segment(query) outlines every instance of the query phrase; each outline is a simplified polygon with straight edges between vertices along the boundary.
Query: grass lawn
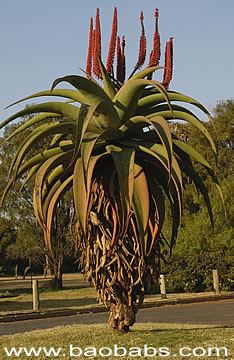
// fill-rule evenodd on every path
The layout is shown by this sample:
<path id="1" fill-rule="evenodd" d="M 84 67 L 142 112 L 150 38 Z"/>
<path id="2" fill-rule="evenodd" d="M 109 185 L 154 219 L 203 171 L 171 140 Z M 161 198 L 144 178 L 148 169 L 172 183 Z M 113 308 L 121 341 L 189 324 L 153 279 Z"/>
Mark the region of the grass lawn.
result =
<path id="1" fill-rule="evenodd" d="M 123 359 L 127 360 L 132 359 L 199 359 L 207 360 L 220 359 L 233 359 L 233 344 L 231 344 L 231 338 L 233 338 L 233 328 L 203 325 L 139 324 L 136 323 L 128 334 L 115 333 L 109 329 L 107 325 L 100 324 L 96 325 L 77 325 L 58 327 L 46 330 L 38 330 L 26 333 L 7 336 L 2 336 L 0 340 L 0 359 L 3 360 L 12 358 L 21 360 L 28 359 L 101 359 Z M 18 352 L 20 347 L 22 347 L 20 356 L 7 356 L 4 346 L 8 351 L 14 346 Z M 148 348 L 149 354 L 145 357 L 144 350 L 145 345 L 157 349 L 156 356 L 149 356 L 154 350 Z M 27 352 L 33 346 L 39 353 L 35 356 L 28 356 L 23 348 L 24 346 Z M 45 355 L 45 347 L 47 352 L 52 347 L 57 351 L 61 348 L 57 356 Z M 214 351 L 208 348 L 221 347 L 227 348 L 229 356 L 225 357 L 225 349 L 220 349 L 219 357 Z M 179 350 L 184 347 L 188 348 L 183 350 L 186 355 L 194 350 L 196 356 L 183 356 L 179 355 Z M 116 356 L 114 353 L 114 343 L 118 347 L 123 347 L 124 349 L 116 349 Z M 107 356 L 110 351 L 112 351 L 112 355 Z M 122 356 L 125 348 L 126 355 Z M 69 349 L 72 344 L 73 350 Z M 105 347 L 110 349 L 100 349 Z M 199 356 L 202 352 L 204 356 Z M 78 356 L 81 350 L 82 354 Z M 199 347 L 203 349 L 196 349 Z"/>
<path id="2" fill-rule="evenodd" d="M 45 309 L 56 308 L 66 308 L 93 304 L 97 304 L 96 299 L 96 291 L 92 286 L 87 288 L 67 289 L 56 291 L 45 289 L 40 289 L 40 306 L 41 310 Z M 9 297 L 0 298 L 0 314 L 4 314 L 5 312 L 31 310 L 32 308 L 32 294 L 31 289 L 24 289 L 20 290 L 13 290 L 9 291 Z"/>

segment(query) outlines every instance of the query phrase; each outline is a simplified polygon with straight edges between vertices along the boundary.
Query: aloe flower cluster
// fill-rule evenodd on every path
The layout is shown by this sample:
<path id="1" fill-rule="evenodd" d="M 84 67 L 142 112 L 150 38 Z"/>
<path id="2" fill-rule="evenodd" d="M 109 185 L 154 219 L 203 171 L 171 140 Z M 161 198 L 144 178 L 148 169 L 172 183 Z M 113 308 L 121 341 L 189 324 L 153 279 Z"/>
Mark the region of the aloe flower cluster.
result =
<path id="1" fill-rule="evenodd" d="M 115 80 L 115 84 L 117 88 L 121 87 L 125 80 L 126 72 L 125 45 L 125 35 L 123 35 L 121 39 L 118 35 L 118 26 L 117 9 L 115 6 L 113 16 L 112 29 L 109 47 L 106 65 L 106 72 Z M 98 58 L 101 58 L 101 39 L 100 20 L 99 9 L 96 10 L 95 28 L 93 28 L 93 18 L 90 19 L 89 43 L 86 69 L 86 73 L 88 78 L 94 75 L 99 79 L 102 79 L 102 76 Z M 159 12 L 157 8 L 155 11 L 155 29 L 153 39 L 153 47 L 150 53 L 148 64 L 149 67 L 158 66 L 160 61 L 161 53 L 161 45 L 158 27 Z M 172 36 L 166 44 L 165 51 L 165 63 L 164 74 L 162 83 L 166 89 L 167 89 L 172 78 L 173 56 L 173 39 Z M 139 48 L 138 59 L 129 78 L 133 76 L 135 72 L 143 66 L 146 60 L 146 51 L 147 43 L 145 34 L 143 10 L 140 14 L 141 34 L 139 44 Z M 114 66 L 115 56 L 116 58 L 116 75 L 114 75 Z M 150 81 L 152 77 L 152 72 L 147 77 Z"/>

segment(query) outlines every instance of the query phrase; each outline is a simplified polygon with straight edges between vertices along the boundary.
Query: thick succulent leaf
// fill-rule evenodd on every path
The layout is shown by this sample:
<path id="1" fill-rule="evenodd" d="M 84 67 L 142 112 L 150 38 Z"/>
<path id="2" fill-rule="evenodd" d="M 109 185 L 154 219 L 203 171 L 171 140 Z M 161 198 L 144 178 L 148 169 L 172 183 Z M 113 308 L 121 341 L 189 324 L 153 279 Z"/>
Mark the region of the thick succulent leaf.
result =
<path id="1" fill-rule="evenodd" d="M 168 187 L 167 175 L 166 171 L 162 171 L 164 169 L 157 165 L 157 163 L 152 161 L 150 157 L 145 154 L 138 154 L 138 158 L 142 161 L 144 167 L 149 174 L 151 178 L 154 178 L 154 181 L 160 185 L 163 189 L 169 201 L 171 206 L 172 226 L 172 230 L 170 244 L 170 250 L 174 246 L 176 239 L 181 219 L 181 209 L 182 197 L 181 193 L 178 188 L 176 183 L 173 181 L 173 177 Z"/>
<path id="2" fill-rule="evenodd" d="M 203 134 L 208 140 L 215 154 L 216 154 L 216 147 L 213 140 L 211 136 L 206 128 L 198 118 L 182 111 L 173 111 L 174 115 L 174 119 L 173 117 L 171 113 L 171 111 L 162 111 L 160 112 L 154 113 L 150 115 L 146 116 L 150 119 L 155 116 L 157 115 L 159 116 L 160 115 L 164 117 L 165 119 L 170 120 L 175 120 L 175 119 L 184 120 L 190 123 L 200 130 Z"/>
<path id="3" fill-rule="evenodd" d="M 165 215 L 165 203 L 164 198 L 162 194 L 162 192 L 156 180 L 153 176 L 147 176 L 147 178 L 149 188 L 152 200 L 154 204 L 156 210 L 154 214 L 153 215 L 153 223 L 154 227 L 153 231 L 153 235 L 150 244 L 148 239 L 147 247 L 148 251 L 145 256 L 150 256 L 150 255 L 155 244 L 159 237 L 164 223 Z M 146 174 L 147 175 L 147 171 Z"/>
<path id="4" fill-rule="evenodd" d="M 54 134 L 59 133 L 73 134 L 75 130 L 75 123 L 73 122 L 65 122 L 63 123 L 55 124 L 51 126 L 45 125 L 41 126 L 41 131 L 38 132 L 29 139 L 24 145 L 20 151 L 15 162 L 15 173 L 17 173 L 20 166 L 24 158 L 33 146 L 34 144 L 43 139 L 49 136 Z"/>
<path id="5" fill-rule="evenodd" d="M 159 113 L 163 111 L 170 111 L 168 104 L 163 103 L 165 104 L 162 104 L 146 108 L 148 109 L 141 110 L 143 109 L 140 109 L 140 111 L 137 108 L 136 112 L 138 112 L 139 111 L 139 115 L 141 115 L 141 113 L 145 116 L 147 116 L 151 114 L 154 114 Z M 173 112 L 172 116 L 173 115 L 175 111 L 181 111 L 190 115 L 195 116 L 194 113 L 185 107 L 180 105 L 175 104 L 171 104 L 171 108 Z M 174 119 L 174 116 L 173 117 Z"/>
<path id="6" fill-rule="evenodd" d="M 164 69 L 164 67 L 160 66 L 153 66 L 151 67 L 146 67 L 146 68 L 142 70 L 137 72 L 135 75 L 128 79 L 128 81 L 130 81 L 138 79 L 142 79 L 146 77 L 148 75 L 157 70 Z"/>
<path id="7" fill-rule="evenodd" d="M 41 197 L 43 202 L 44 200 L 47 196 L 48 192 L 56 181 L 62 176 L 63 176 L 66 171 L 69 164 L 69 158 L 68 162 L 64 162 L 55 167 L 49 174 L 46 178 L 46 181 L 44 181 L 42 189 Z M 71 167 L 70 167 L 71 169 L 73 168 Z"/>
<path id="8" fill-rule="evenodd" d="M 6 119 L 5 121 L 0 124 L 0 129 L 8 124 L 12 121 L 18 118 L 23 117 L 26 115 L 43 112 L 50 112 L 62 115 L 62 116 L 66 117 L 71 120 L 77 121 L 79 112 L 79 108 L 75 106 L 69 104 L 58 102 L 47 102 L 49 103 L 45 103 L 29 106 Z"/>
<path id="9" fill-rule="evenodd" d="M 106 69 L 100 58 L 98 58 L 101 72 L 103 81 L 104 89 L 105 93 L 107 94 L 110 99 L 113 99 L 116 93 L 116 91 L 113 82 L 112 82 L 110 77 L 106 70 Z"/>
<path id="10" fill-rule="evenodd" d="M 126 134 L 132 136 L 138 135 L 139 131 L 139 127 L 136 131 L 136 125 L 140 124 L 142 128 L 142 133 L 143 131 L 143 127 L 150 126 L 151 126 L 152 131 L 156 132 L 160 140 L 166 151 L 167 155 L 169 174 L 169 179 L 170 177 L 171 170 L 172 154 L 172 141 L 171 132 L 169 127 L 168 124 L 164 118 L 160 116 L 156 116 L 150 119 L 150 120 L 145 117 L 141 116 L 137 116 L 133 117 L 120 127 L 120 130 L 124 132 Z"/>
<path id="11" fill-rule="evenodd" d="M 126 139 L 116 141 L 116 143 L 125 145 L 127 147 L 132 147 L 136 149 L 138 155 L 138 152 L 147 154 L 152 157 L 151 162 L 154 158 L 162 167 L 167 174 L 167 184 L 170 180 L 170 173 L 168 167 L 168 163 L 167 154 L 165 149 L 163 145 L 146 142 L 142 142 L 136 141 L 136 142 Z M 180 207 L 180 215 L 182 210 L 181 206 L 182 194 L 182 188 L 183 190 L 181 172 L 178 164 L 174 156 L 172 154 L 172 171 L 171 178 L 177 190 L 179 199 Z"/>
<path id="12" fill-rule="evenodd" d="M 50 147 L 54 146 L 58 146 L 61 141 L 65 139 L 66 135 L 64 134 L 55 134 L 52 139 L 50 143 Z"/>
<path id="13" fill-rule="evenodd" d="M 196 187 L 201 193 L 205 201 L 208 211 L 210 219 L 212 225 L 213 227 L 213 214 L 209 196 L 208 192 L 201 178 L 197 172 L 191 166 L 181 159 L 178 158 L 177 160 L 182 171 L 186 173 L 191 179 L 194 183 Z"/>
<path id="14" fill-rule="evenodd" d="M 167 160 L 165 150 L 162 145 L 158 144 L 149 144 L 145 143 L 145 145 L 135 144 L 136 149 L 140 150 L 142 154 L 143 152 L 142 159 L 148 155 L 150 155 L 151 166 L 153 167 L 155 163 L 153 160 L 154 157 L 157 163 L 162 165 L 161 170 L 160 168 L 152 174 L 152 169 L 149 170 L 152 175 L 158 180 L 163 187 L 170 201 L 172 209 L 173 225 L 171 240 L 171 244 L 173 245 L 175 241 L 177 235 L 178 227 L 180 224 L 182 213 L 182 200 L 183 196 L 182 179 L 181 172 L 178 164 L 173 155 L 172 160 L 172 169 L 171 180 L 169 186 L 165 186 L 165 177 L 161 183 L 160 180 L 162 175 L 163 169 L 167 176 L 167 185 L 168 183 L 168 175 Z M 130 142 L 129 146 L 134 146 L 134 142 Z M 139 154 L 137 151 L 137 157 Z M 148 146 L 149 148 L 145 147 Z"/>
<path id="15" fill-rule="evenodd" d="M 204 166 L 210 169 L 212 169 L 211 165 L 208 162 L 204 157 L 188 144 L 183 142 L 179 140 L 173 139 L 173 144 L 174 144 L 191 157 L 198 162 Z"/>
<path id="16" fill-rule="evenodd" d="M 122 229 L 124 232 L 128 225 L 129 213 L 131 208 L 133 192 L 134 176 L 134 172 L 135 148 L 129 148 L 112 145 L 107 145 L 106 149 L 111 155 L 113 159 L 117 171 L 119 186 L 120 188 L 123 210 Z"/>
<path id="17" fill-rule="evenodd" d="M 31 140 L 31 138 L 37 134 L 41 131 L 41 128 L 39 127 L 35 129 L 29 134 L 29 135 L 25 137 L 19 145 L 15 153 L 11 162 L 10 169 L 9 168 L 8 178 L 11 176 L 12 170 L 15 165 L 16 162 L 20 153 L 24 147 L 27 142 Z M 55 123 L 51 124 L 45 124 L 43 125 L 43 129 L 48 129 L 55 124 L 57 124 L 58 123 Z M 16 177 L 17 172 L 15 170 L 15 172 L 14 176 Z"/>
<path id="18" fill-rule="evenodd" d="M 198 162 L 204 166 L 207 170 L 209 174 L 213 180 L 217 188 L 222 202 L 224 207 L 225 208 L 223 196 L 218 179 L 215 174 L 212 168 L 212 167 L 204 157 L 189 145 L 185 143 L 178 140 L 173 140 L 173 143 L 186 153 L 193 158 Z"/>
<path id="19" fill-rule="evenodd" d="M 39 154 L 36 155 L 22 165 L 17 172 L 17 173 L 13 174 L 15 175 L 15 179 L 17 179 L 30 169 L 36 165 L 39 164 L 39 165 L 48 159 L 54 156 L 55 155 L 63 153 L 69 151 L 73 149 L 73 145 L 72 144 L 68 145 L 70 144 L 65 145 L 61 144 L 61 146 L 54 148 L 49 149 L 44 151 Z"/>
<path id="20" fill-rule="evenodd" d="M 93 127 L 96 131 L 99 130 L 99 132 L 105 129 L 112 128 L 117 129 L 121 125 L 119 117 L 112 103 L 113 102 L 100 101 L 95 105 L 96 109 L 92 117 L 89 128 L 88 127 L 89 131 L 93 131 Z"/>
<path id="21" fill-rule="evenodd" d="M 79 120 L 77 124 L 75 144 L 74 159 L 76 159 L 78 154 L 80 150 L 81 144 L 85 133 L 90 131 L 89 129 L 93 130 L 94 128 L 96 134 L 103 133 L 103 130 L 107 129 L 109 130 L 113 129 L 117 131 L 118 125 L 117 128 L 115 123 L 111 113 L 112 112 L 108 113 L 108 107 L 106 102 L 101 101 L 95 105 L 91 106 L 87 109 L 82 106 L 80 112 Z M 98 139 L 98 134 L 97 137 Z"/>
<path id="22" fill-rule="evenodd" d="M 164 95 L 165 99 L 170 107 L 170 103 L 165 88 L 159 83 L 153 80 L 137 79 L 133 80 L 131 79 L 125 83 L 117 93 L 113 99 L 113 103 L 121 121 L 121 124 L 125 123 L 129 118 L 133 116 L 136 110 L 137 104 L 140 97 L 144 88 L 151 85 L 156 88 Z"/>
<path id="23" fill-rule="evenodd" d="M 83 104 L 90 105 L 95 105 L 100 102 L 103 101 L 111 103 L 111 99 L 110 98 L 100 86 L 93 82 L 83 77 L 76 75 L 71 75 L 56 79 L 52 85 L 52 91 L 59 83 L 63 82 L 67 82 L 76 88 L 79 92 L 82 97 L 82 101 L 79 101 Z"/>
<path id="24" fill-rule="evenodd" d="M 35 116 L 29 120 L 18 128 L 11 134 L 9 136 L 1 145 L 1 146 L 6 142 L 10 140 L 17 135 L 33 125 L 39 124 L 38 123 L 51 118 L 54 119 L 61 116 L 60 114 L 52 113 L 42 113 Z"/>
<path id="25" fill-rule="evenodd" d="M 23 188 L 30 179 L 36 174 L 41 165 L 41 163 L 40 163 L 38 164 L 37 164 L 32 167 L 27 175 L 27 176 L 20 188 L 19 193 L 23 190 Z"/>
<path id="26" fill-rule="evenodd" d="M 213 125 L 214 127 L 214 122 L 212 117 L 206 108 L 196 100 L 190 97 L 180 93 L 174 91 L 168 90 L 168 96 L 170 100 L 170 102 L 174 101 L 183 102 L 194 105 L 194 106 L 198 108 L 206 114 Z M 164 96 L 162 94 L 158 93 L 153 93 L 156 91 L 153 89 L 149 92 L 153 94 L 151 94 L 143 97 L 138 101 L 139 111 L 143 111 L 155 105 L 165 102 Z"/>
<path id="27" fill-rule="evenodd" d="M 69 89 L 55 89 L 53 90 L 46 90 L 39 92 L 33 94 L 25 97 L 7 106 L 6 109 L 10 107 L 20 103 L 24 101 L 38 97 L 46 97 L 50 96 L 57 97 L 61 97 L 70 99 L 67 103 L 71 101 L 74 102 L 74 101 L 77 102 L 82 103 L 83 99 L 83 97 L 80 93 L 75 90 Z"/>
<path id="28" fill-rule="evenodd" d="M 36 225 L 39 225 L 43 230 L 44 231 L 45 229 L 44 222 L 41 218 L 39 214 L 37 213 L 37 209 L 35 208 L 36 198 L 36 193 L 35 188 L 34 186 L 33 193 L 33 203 L 34 211 L 36 218 Z"/>
<path id="29" fill-rule="evenodd" d="M 172 169 L 171 180 L 169 186 L 170 187 L 171 182 L 176 192 L 176 196 L 178 200 L 178 206 L 180 219 L 182 215 L 182 204 L 183 188 L 181 172 L 178 164 L 174 156 L 172 156 Z M 154 145 L 149 146 L 149 148 L 145 147 L 146 146 L 139 145 L 139 149 L 146 153 L 147 153 L 159 160 L 166 170 L 168 171 L 167 166 L 167 162 L 165 150 L 161 145 L 157 144 L 152 144 Z"/>
<path id="30" fill-rule="evenodd" d="M 60 187 L 69 177 L 73 175 L 73 168 L 67 168 L 69 169 L 65 169 L 63 173 L 51 187 L 47 188 L 47 193 L 44 193 L 44 197 L 42 200 L 43 214 L 43 218 L 46 219 L 47 219 L 48 214 L 48 210 L 51 200 L 56 192 Z"/>
<path id="31" fill-rule="evenodd" d="M 88 202 L 90 194 L 92 182 L 92 178 L 93 172 L 97 162 L 103 157 L 107 155 L 107 152 L 99 155 L 91 157 L 89 164 L 88 171 L 85 178 L 84 168 L 82 158 L 78 158 L 75 165 L 74 169 L 73 188 L 73 194 L 75 209 L 76 214 L 84 236 L 86 235 L 87 214 Z"/>
<path id="32" fill-rule="evenodd" d="M 99 149 L 105 145 L 106 141 L 112 141 L 124 137 L 123 133 L 118 129 L 107 129 L 103 131 L 99 135 L 91 132 L 87 132 L 84 137 L 81 149 L 81 156 L 83 161 L 85 172 L 86 174 L 88 168 L 89 160 L 92 154 L 95 150 Z"/>
<path id="33" fill-rule="evenodd" d="M 18 171 L 14 173 L 14 176 L 9 179 L 7 186 L 6 186 L 2 195 L 1 200 L 0 207 L 2 207 L 6 197 L 10 189 L 14 184 L 17 179 L 19 178 L 29 170 L 31 169 L 31 170 L 20 189 L 21 192 L 23 185 L 25 185 L 28 180 L 36 173 L 36 169 L 38 169 L 41 165 L 44 162 L 48 159 L 58 154 L 61 154 L 70 150 L 72 150 L 72 147 L 67 146 L 69 147 L 64 146 L 66 147 L 59 147 L 43 151 L 43 152 L 37 155 L 36 155 L 20 167 Z"/>
<path id="34" fill-rule="evenodd" d="M 39 214 L 39 217 L 45 226 L 46 222 L 46 219 L 44 218 L 42 206 L 42 196 L 43 184 L 45 179 L 51 170 L 58 165 L 62 163 L 63 163 L 69 159 L 71 155 L 71 151 L 66 153 L 56 155 L 44 162 L 38 171 L 36 176 L 34 188 L 35 189 L 35 193 L 34 210 L 37 218 L 37 214 Z"/>
<path id="35" fill-rule="evenodd" d="M 13 185 L 14 183 L 14 179 L 13 177 L 10 179 L 9 180 L 6 187 L 4 189 L 2 196 L 1 195 L 0 209 L 2 208 L 6 197 L 10 189 Z"/>
<path id="36" fill-rule="evenodd" d="M 176 155 L 177 155 L 185 162 L 191 167 L 193 167 L 193 163 L 192 162 L 191 157 L 178 147 L 177 147 L 175 143 L 173 143 L 173 150 Z M 172 139 L 179 140 L 179 139 L 176 135 L 172 133 Z"/>
<path id="37" fill-rule="evenodd" d="M 134 166 L 134 182 L 133 201 L 133 205 L 134 211 L 136 218 L 140 237 L 142 246 L 142 252 L 145 256 L 146 251 L 148 232 L 149 210 L 150 209 L 149 192 L 148 185 L 145 173 L 141 166 L 135 163 Z"/>
<path id="38" fill-rule="evenodd" d="M 52 231 L 53 219 L 56 208 L 56 206 L 58 202 L 67 190 L 71 187 L 73 178 L 73 175 L 72 175 L 66 179 L 57 190 L 51 200 L 49 204 L 49 206 L 47 214 L 46 233 L 46 244 L 48 249 L 53 256 L 52 241 Z"/>

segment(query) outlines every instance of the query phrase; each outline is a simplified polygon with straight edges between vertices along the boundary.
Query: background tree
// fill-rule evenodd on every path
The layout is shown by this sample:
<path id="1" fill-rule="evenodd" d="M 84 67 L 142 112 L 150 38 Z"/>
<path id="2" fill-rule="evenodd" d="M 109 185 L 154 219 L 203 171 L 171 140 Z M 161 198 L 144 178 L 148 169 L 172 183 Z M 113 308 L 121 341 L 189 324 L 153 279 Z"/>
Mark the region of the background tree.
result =
<path id="1" fill-rule="evenodd" d="M 223 290 L 229 290 L 233 289 L 234 280 L 233 276 L 234 256 L 234 250 L 233 243 L 234 233 L 233 229 L 234 217 L 233 193 L 234 189 L 233 168 L 233 144 L 234 100 L 230 99 L 222 102 L 218 102 L 213 111 L 216 132 L 208 122 L 204 124 L 211 133 L 217 148 L 217 165 L 216 172 L 219 177 L 225 203 L 225 210 L 220 206 L 219 195 L 217 191 L 212 185 L 209 178 L 203 168 L 198 164 L 193 164 L 202 175 L 205 183 L 211 195 L 211 200 L 214 216 L 214 227 L 212 230 L 207 214 L 207 210 L 204 201 L 199 197 L 193 184 L 188 181 L 186 185 L 186 190 L 184 198 L 184 209 L 181 227 L 178 236 L 176 248 L 171 258 L 166 258 L 169 264 L 163 267 L 163 271 L 167 273 L 168 288 L 180 291 L 195 291 L 212 290 L 212 268 L 218 268 L 220 275 L 220 285 Z M 176 130 L 179 136 L 185 131 L 190 141 L 199 151 L 206 158 L 212 159 L 212 154 L 209 149 L 205 140 L 196 129 L 187 126 L 183 129 L 184 125 L 180 125 Z"/>
<path id="2" fill-rule="evenodd" d="M 8 270 L 8 268 L 9 264 L 8 264 L 6 255 L 7 249 L 11 244 L 15 242 L 16 236 L 16 230 L 13 223 L 10 220 L 3 217 L 0 217 L 0 274 L 2 274 Z"/>
<path id="3" fill-rule="evenodd" d="M 36 226 L 36 220 L 33 207 L 33 191 L 34 183 L 31 179 L 23 186 L 26 176 L 16 181 L 15 185 L 9 193 L 2 212 L 2 220 L 3 226 L 8 226 L 4 233 L 6 235 L 8 227 L 12 230 L 8 233 L 8 246 L 6 246 L 6 239 L 5 235 L 2 238 L 2 256 L 3 261 L 8 262 L 8 266 L 6 270 L 12 274 L 13 268 L 9 269 L 9 265 L 14 267 L 20 263 L 21 265 L 19 270 L 24 274 L 25 267 L 32 266 L 31 271 L 39 271 L 49 265 L 54 274 L 54 284 L 55 288 L 62 288 L 62 266 L 64 261 L 64 257 L 70 256 L 70 261 L 74 261 L 71 256 L 72 242 L 66 239 L 68 231 L 67 225 L 66 212 L 72 211 L 72 203 L 68 198 L 63 207 L 64 212 L 59 209 L 55 215 L 58 220 L 53 224 L 57 224 L 54 233 L 53 245 L 55 257 L 51 259 L 48 252 L 45 248 L 43 232 L 40 226 Z M 8 172 L 15 153 L 28 134 L 30 136 L 31 130 L 26 130 L 24 134 L 21 133 L 14 137 L 10 143 L 4 143 L 10 134 L 16 130 L 18 126 L 23 126 L 31 117 L 26 115 L 16 124 L 10 125 L 4 128 L 3 136 L 1 139 L 2 146 L 0 148 L 0 176 L 1 180 L 0 185 L 1 193 L 4 193 L 8 180 Z M 46 146 L 45 142 L 41 141 L 34 145 L 25 158 L 28 159 Z M 66 227 L 66 232 L 62 233 L 61 227 Z M 9 235 L 10 233 L 14 234 L 10 240 Z M 50 137 L 47 142 L 53 140 Z"/>

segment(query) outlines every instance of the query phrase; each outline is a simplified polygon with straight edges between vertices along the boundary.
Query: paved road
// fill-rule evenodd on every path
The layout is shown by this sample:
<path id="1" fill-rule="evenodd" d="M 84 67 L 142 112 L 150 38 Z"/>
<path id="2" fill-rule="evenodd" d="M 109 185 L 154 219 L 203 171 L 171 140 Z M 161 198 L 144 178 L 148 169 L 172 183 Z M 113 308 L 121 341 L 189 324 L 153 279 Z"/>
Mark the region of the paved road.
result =
<path id="1" fill-rule="evenodd" d="M 222 300 L 220 301 L 171 306 L 166 306 L 157 308 L 145 309 L 141 309 L 137 315 L 137 322 L 142 323 L 152 322 L 159 323 L 199 324 L 208 324 L 228 326 L 234 326 L 234 300 Z M 20 321 L 12 323 L 0 323 L 0 336 L 24 332 L 39 329 L 52 328 L 56 326 L 78 324 L 85 324 L 106 323 L 108 319 L 108 313 L 98 313 L 94 314 L 90 314 L 43 319 L 34 320 Z"/>
<path id="2" fill-rule="evenodd" d="M 0 292 L 8 291 L 12 290 L 21 289 L 30 289 L 32 286 L 32 282 L 33 278 L 39 280 L 39 284 L 41 287 L 46 285 L 47 284 L 51 281 L 53 277 L 49 277 L 45 279 L 41 276 L 33 276 L 31 280 L 31 276 L 26 276 L 25 280 L 21 277 L 17 280 L 13 278 L 0 278 Z M 79 273 L 74 273 L 70 274 L 64 274 L 63 277 L 63 285 L 66 289 L 66 287 L 72 288 L 71 287 L 77 288 L 84 287 L 89 287 L 90 285 L 88 282 L 83 280 L 83 275 Z"/>

